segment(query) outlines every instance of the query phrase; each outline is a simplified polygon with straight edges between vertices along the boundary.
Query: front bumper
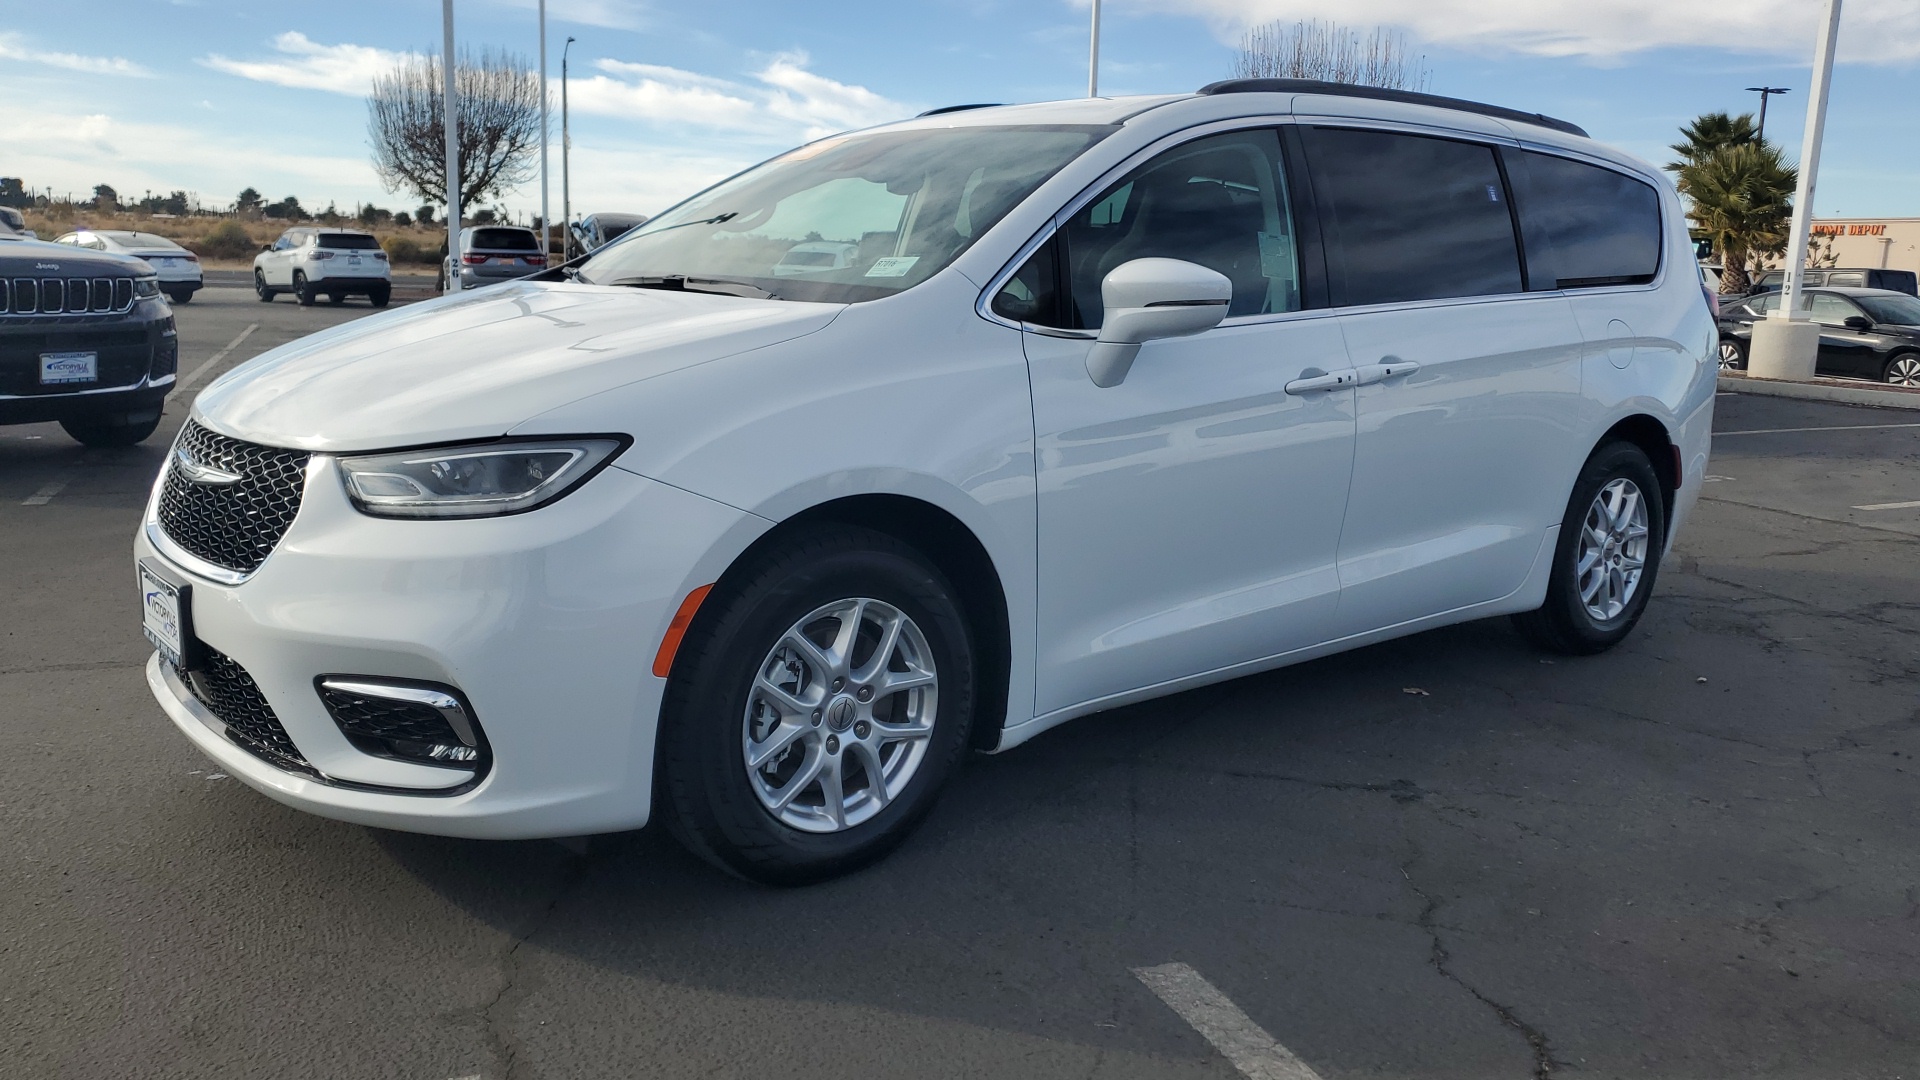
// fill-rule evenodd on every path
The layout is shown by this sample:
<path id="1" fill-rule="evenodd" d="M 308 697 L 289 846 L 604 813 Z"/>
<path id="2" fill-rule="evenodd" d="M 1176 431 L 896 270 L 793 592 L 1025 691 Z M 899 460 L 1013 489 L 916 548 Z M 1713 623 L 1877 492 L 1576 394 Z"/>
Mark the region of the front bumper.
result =
<path id="1" fill-rule="evenodd" d="M 230 774 L 282 803 L 331 818 L 400 830 L 480 838 L 567 836 L 641 827 L 649 816 L 655 731 L 665 681 L 651 676 L 648 664 L 682 596 L 718 576 L 726 558 L 766 527 L 762 519 L 613 467 L 575 492 L 530 514 L 466 521 L 407 521 L 370 518 L 351 508 L 330 458 L 312 464 L 299 514 L 272 555 L 244 581 L 218 582 L 162 555 L 146 529 L 135 540 L 135 558 L 154 559 L 191 584 L 191 622 L 197 638 L 240 664 L 252 676 L 289 737 L 321 778 L 281 770 L 224 737 L 183 684 L 157 658 L 147 667 L 150 689 L 177 727 Z M 492 749 L 492 768 L 474 784 L 470 773 L 363 754 L 335 726 L 313 686 L 319 675 L 354 675 L 445 684 L 460 689 Z"/>

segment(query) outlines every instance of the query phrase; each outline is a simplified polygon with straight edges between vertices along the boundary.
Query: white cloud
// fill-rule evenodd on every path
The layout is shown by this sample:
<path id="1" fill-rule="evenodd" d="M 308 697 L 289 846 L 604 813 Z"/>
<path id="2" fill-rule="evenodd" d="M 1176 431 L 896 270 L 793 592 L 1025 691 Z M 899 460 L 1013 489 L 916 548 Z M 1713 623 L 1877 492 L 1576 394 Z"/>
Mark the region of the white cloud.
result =
<path id="1" fill-rule="evenodd" d="M 226 205 L 242 187 L 253 186 L 275 197 L 298 194 L 305 204 L 324 206 L 330 198 L 346 205 L 357 199 L 388 202 L 366 159 L 304 155 L 261 144 L 256 138 L 229 135 L 216 129 L 123 121 L 106 114 L 67 114 L 33 108 L 12 116 L 8 134 L 8 167 L 37 188 L 51 187 L 57 194 L 89 192 L 96 183 L 112 184 L 123 197 L 136 197 L 143 189 L 159 192 L 184 189 L 197 192 L 208 206 Z"/>
<path id="2" fill-rule="evenodd" d="M 807 70 L 807 57 L 801 53 L 779 54 L 753 76 L 756 84 L 717 78 L 663 66 L 600 59 L 594 66 L 604 74 L 569 81 L 570 110 L 662 124 L 689 124 L 778 141 L 808 140 L 851 128 L 864 127 L 911 115 L 913 109 L 862 86 L 842 83 Z"/>
<path id="3" fill-rule="evenodd" d="M 1711 48 L 1773 55 L 1804 62 L 1811 59 L 1816 26 L 1823 6 L 1806 0 L 1500 0 L 1346 0 L 1333 15 L 1342 23 L 1363 27 L 1379 24 L 1403 27 L 1423 41 L 1461 48 L 1607 60 L 1660 47 Z M 1850 0 L 1844 11 L 1838 49 L 1842 60 L 1878 63 L 1920 62 L 1920 4 L 1910 0 Z M 1324 0 L 1124 0 L 1132 9 L 1202 16 L 1231 42 L 1249 25 L 1271 20 L 1326 18 L 1330 9 Z"/>
<path id="4" fill-rule="evenodd" d="M 325 45 L 312 41 L 298 31 L 289 31 L 274 38 L 274 48 L 287 58 L 254 61 L 236 60 L 217 55 L 202 57 L 200 63 L 217 70 L 252 80 L 303 89 L 314 89 L 353 96 L 362 96 L 369 92 L 374 76 L 384 74 L 405 58 L 405 54 L 375 47 L 349 44 Z"/>
<path id="5" fill-rule="evenodd" d="M 91 74 L 96 74 L 150 77 L 153 73 L 141 66 L 123 58 L 89 56 L 71 53 L 42 51 L 28 48 L 22 35 L 15 33 L 0 33 L 0 59 L 21 60 Z"/>

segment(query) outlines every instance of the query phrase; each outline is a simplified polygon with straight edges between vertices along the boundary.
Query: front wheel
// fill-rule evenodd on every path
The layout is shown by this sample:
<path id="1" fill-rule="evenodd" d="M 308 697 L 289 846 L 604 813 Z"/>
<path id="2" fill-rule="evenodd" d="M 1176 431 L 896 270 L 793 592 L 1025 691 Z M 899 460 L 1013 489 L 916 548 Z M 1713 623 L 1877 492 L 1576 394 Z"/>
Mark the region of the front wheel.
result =
<path id="1" fill-rule="evenodd" d="M 1616 442 L 1604 445 L 1591 456 L 1578 477 L 1560 529 L 1545 603 L 1538 609 L 1513 617 L 1518 629 L 1533 643 L 1555 652 L 1573 655 L 1596 654 L 1622 642 L 1644 612 L 1657 572 L 1666 531 L 1665 506 L 1658 480 L 1645 453 L 1632 443 Z"/>
<path id="2" fill-rule="evenodd" d="M 267 285 L 262 271 L 256 269 L 254 273 L 254 286 L 258 299 L 262 302 L 271 302 L 278 292 Z"/>
<path id="3" fill-rule="evenodd" d="M 1721 338 L 1719 345 L 1719 369 L 1723 371 L 1744 371 L 1747 366 L 1746 347 L 1735 338 Z"/>
<path id="4" fill-rule="evenodd" d="M 974 661 L 970 635 L 952 586 L 922 555 L 888 535 L 850 526 L 823 526 L 800 534 L 737 569 L 705 600 L 674 660 L 662 719 L 660 762 L 669 827 L 692 852 L 741 877 L 773 884 L 801 884 L 849 872 L 886 854 L 923 819 L 966 750 L 974 706 Z"/>
<path id="5" fill-rule="evenodd" d="M 1887 384 L 1902 387 L 1920 387 L 1920 353 L 1902 353 L 1892 358 L 1886 368 L 1884 380 Z"/>

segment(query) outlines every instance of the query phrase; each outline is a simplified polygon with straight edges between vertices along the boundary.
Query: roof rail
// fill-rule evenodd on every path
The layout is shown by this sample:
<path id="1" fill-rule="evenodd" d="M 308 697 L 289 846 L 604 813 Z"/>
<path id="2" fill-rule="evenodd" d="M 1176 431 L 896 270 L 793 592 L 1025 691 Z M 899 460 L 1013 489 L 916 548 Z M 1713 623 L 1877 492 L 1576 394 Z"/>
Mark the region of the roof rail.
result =
<path id="1" fill-rule="evenodd" d="M 1198 93 L 1202 95 L 1237 93 L 1275 93 L 1318 94 L 1390 101 L 1468 112 L 1500 119 L 1532 124 L 1582 137 L 1590 137 L 1584 129 L 1567 121 L 1544 115 L 1461 99 L 1410 91 L 1301 79 L 1247 78 L 1218 81 L 1201 88 Z"/>
<path id="2" fill-rule="evenodd" d="M 917 114 L 916 118 L 920 118 L 950 113 L 984 108 L 999 107 L 1005 103 L 974 103 L 947 106 L 933 109 Z"/>

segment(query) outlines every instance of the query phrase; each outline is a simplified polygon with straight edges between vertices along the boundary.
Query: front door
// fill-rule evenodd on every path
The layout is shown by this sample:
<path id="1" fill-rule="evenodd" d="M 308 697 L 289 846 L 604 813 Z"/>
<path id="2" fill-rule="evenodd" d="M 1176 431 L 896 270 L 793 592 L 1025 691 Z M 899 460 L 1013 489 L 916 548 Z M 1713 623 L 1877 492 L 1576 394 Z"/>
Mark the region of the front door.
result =
<path id="1" fill-rule="evenodd" d="M 1339 593 L 1335 557 L 1352 461 L 1354 420 L 1351 381 L 1318 390 L 1298 381 L 1350 370 L 1339 326 L 1326 312 L 1303 312 L 1293 226 L 1276 133 L 1261 129 L 1203 137 L 1160 154 L 1121 178 L 1077 213 L 1012 284 L 1033 310 L 1052 281 L 1060 290 L 1052 315 L 1023 313 L 1034 404 L 1038 483 L 1038 655 L 1036 716 L 1303 648 L 1325 640 Z M 1085 366 L 1092 330 L 1101 324 L 1100 282 L 1115 266 L 1146 256 L 1189 260 L 1224 273 L 1235 286 L 1228 320 L 1206 334 L 1145 344 L 1122 384 L 1105 388 L 1093 384 Z"/>
<path id="2" fill-rule="evenodd" d="M 1819 325 L 1819 342 L 1817 358 L 1817 373 L 1880 379 L 1880 363 L 1876 347 L 1881 342 L 1875 334 L 1845 325 L 1848 318 L 1866 318 L 1866 312 L 1840 294 L 1818 292 L 1809 294 L 1809 319 Z"/>

